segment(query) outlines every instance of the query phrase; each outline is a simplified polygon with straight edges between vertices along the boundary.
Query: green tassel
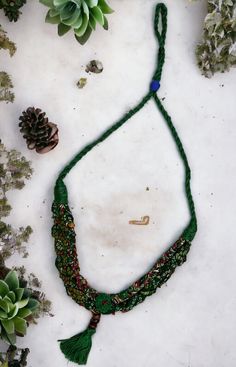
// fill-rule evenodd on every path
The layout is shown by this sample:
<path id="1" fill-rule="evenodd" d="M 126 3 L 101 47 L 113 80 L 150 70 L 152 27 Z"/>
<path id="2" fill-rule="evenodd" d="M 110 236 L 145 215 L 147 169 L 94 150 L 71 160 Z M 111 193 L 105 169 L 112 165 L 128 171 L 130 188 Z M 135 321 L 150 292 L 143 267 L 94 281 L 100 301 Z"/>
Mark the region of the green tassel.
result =
<path id="1" fill-rule="evenodd" d="M 84 331 L 68 339 L 63 340 L 59 340 L 60 344 L 60 348 L 61 350 L 69 361 L 76 363 L 80 365 L 85 365 L 87 362 L 88 356 L 90 352 L 92 345 L 92 336 L 96 333 L 95 329 L 89 327 Z"/>

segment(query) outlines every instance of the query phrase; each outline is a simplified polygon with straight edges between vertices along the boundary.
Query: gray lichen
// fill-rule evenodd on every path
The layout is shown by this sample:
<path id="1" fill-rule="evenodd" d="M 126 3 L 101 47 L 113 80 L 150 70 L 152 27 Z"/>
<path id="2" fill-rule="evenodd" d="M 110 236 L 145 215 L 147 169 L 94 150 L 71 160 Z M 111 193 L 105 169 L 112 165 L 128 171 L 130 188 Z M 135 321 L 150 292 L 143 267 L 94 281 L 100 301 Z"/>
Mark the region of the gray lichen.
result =
<path id="1" fill-rule="evenodd" d="M 31 178 L 32 172 L 31 163 L 26 160 L 21 154 L 21 153 L 15 150 L 7 150 L 0 140 L 0 279 L 4 279 L 11 269 L 10 269 L 5 265 L 6 260 L 16 252 L 25 257 L 28 255 L 26 245 L 32 232 L 32 230 L 30 226 L 16 230 L 9 224 L 5 223 L 2 219 L 10 214 L 11 208 L 7 198 L 7 192 L 11 190 L 17 189 L 19 190 L 23 188 L 26 180 Z M 20 283 L 20 287 L 29 289 L 32 297 L 39 301 L 39 306 L 36 312 L 27 318 L 27 322 L 37 324 L 37 319 L 44 315 L 53 316 L 51 313 L 51 302 L 47 299 L 45 295 L 41 290 L 41 282 L 34 273 L 27 274 L 25 267 L 13 267 L 18 272 Z M 21 349 L 16 346 L 9 348 L 7 352 L 4 353 L 0 352 L 0 366 L 7 367 L 23 367 L 27 365 L 27 357 L 30 349 Z"/>
<path id="2" fill-rule="evenodd" d="M 7 224 L 2 221 L 0 221 L 0 234 L 1 232 L 0 241 L 0 248 L 1 254 L 2 256 L 5 260 L 11 256 L 16 252 L 23 256 L 25 259 L 28 255 L 27 247 L 26 244 L 29 240 L 29 238 L 32 232 L 32 229 L 29 225 L 25 228 L 21 227 L 17 230 L 12 227 L 11 225 Z"/>
<path id="3" fill-rule="evenodd" d="M 94 73 L 98 74 L 102 72 L 103 70 L 103 65 L 101 61 L 97 60 L 91 60 L 86 66 L 85 72 L 86 71 L 88 73 Z"/>
<path id="4" fill-rule="evenodd" d="M 76 86 L 80 89 L 83 89 L 87 83 L 87 78 L 80 78 L 76 85 L 78 85 Z"/>
<path id="5" fill-rule="evenodd" d="M 19 277 L 24 284 L 23 285 L 28 288 L 32 292 L 32 296 L 39 301 L 39 306 L 37 310 L 34 314 L 33 320 L 35 323 L 35 320 L 43 316 L 54 316 L 51 312 L 51 301 L 49 301 L 46 297 L 45 292 L 44 294 L 41 290 L 42 284 L 41 282 L 34 273 L 27 274 L 26 270 L 24 266 L 19 267 L 14 269 L 18 272 Z"/>
<path id="6" fill-rule="evenodd" d="M 13 84 L 11 78 L 6 72 L 2 71 L 0 73 L 0 101 L 13 102 L 15 97 L 13 91 L 12 93 Z M 16 50 L 16 46 L 12 41 L 11 42 L 7 36 L 7 34 L 3 29 L 1 25 L 0 26 L 0 50 L 2 49 L 4 50 L 8 50 L 10 56 L 13 56 Z"/>
<path id="7" fill-rule="evenodd" d="M 13 82 L 12 84 L 11 78 L 7 73 L 2 71 L 1 73 L 0 71 L 0 101 L 6 101 L 7 103 L 10 102 L 12 103 L 13 102 L 15 97 L 13 92 L 11 91 L 13 87 Z"/>
<path id="8" fill-rule="evenodd" d="M 236 66 L 236 0 L 208 0 L 208 13 L 205 19 L 204 25 L 203 38 L 202 42 L 197 45 L 196 52 L 197 62 L 202 73 L 204 75 L 209 78 L 213 76 L 215 72 L 223 72 L 228 71 L 231 67 Z"/>
<path id="9" fill-rule="evenodd" d="M 32 174 L 31 164 L 21 154 L 15 150 L 7 150 L 0 140 L 0 251 L 3 261 L 10 257 L 13 253 L 17 252 L 26 257 L 27 255 L 27 250 L 25 245 L 29 238 L 32 231 L 31 227 L 27 226 L 26 228 L 20 227 L 18 230 L 13 228 L 10 224 L 7 224 L 1 220 L 10 214 L 11 208 L 7 198 L 7 191 L 15 189 L 22 189 L 25 184 L 25 180 L 30 178 Z"/>
<path id="10" fill-rule="evenodd" d="M 3 29 L 1 25 L 0 26 L 0 49 L 8 50 L 10 56 L 13 56 L 16 51 L 16 46 L 14 42 L 10 41 L 10 40 L 7 36 L 7 34 Z"/>

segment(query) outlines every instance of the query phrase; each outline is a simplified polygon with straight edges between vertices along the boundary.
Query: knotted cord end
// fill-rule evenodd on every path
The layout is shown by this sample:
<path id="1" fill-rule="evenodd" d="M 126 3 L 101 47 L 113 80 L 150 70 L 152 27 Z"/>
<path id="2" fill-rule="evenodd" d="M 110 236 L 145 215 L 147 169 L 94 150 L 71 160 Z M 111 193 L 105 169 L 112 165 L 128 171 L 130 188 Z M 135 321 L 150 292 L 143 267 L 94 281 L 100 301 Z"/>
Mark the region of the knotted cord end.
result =
<path id="1" fill-rule="evenodd" d="M 60 204 L 67 204 L 68 202 L 68 194 L 67 189 L 63 181 L 64 180 L 58 179 L 56 182 L 56 184 L 54 190 L 54 194 L 55 202 L 59 203 Z"/>
<path id="2" fill-rule="evenodd" d="M 194 238 L 197 231 L 197 222 L 196 218 L 192 218 L 190 221 L 189 225 L 187 227 L 184 231 L 182 236 L 184 236 L 182 237 L 186 239 L 186 240 L 191 242 Z"/>

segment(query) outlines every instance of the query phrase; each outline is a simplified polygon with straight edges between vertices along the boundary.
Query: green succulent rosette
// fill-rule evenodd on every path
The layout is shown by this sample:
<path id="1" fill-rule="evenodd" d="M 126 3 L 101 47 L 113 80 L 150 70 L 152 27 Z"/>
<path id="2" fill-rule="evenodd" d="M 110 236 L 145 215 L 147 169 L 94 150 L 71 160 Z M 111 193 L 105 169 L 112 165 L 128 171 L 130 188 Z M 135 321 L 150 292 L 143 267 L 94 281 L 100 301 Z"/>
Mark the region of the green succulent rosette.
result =
<path id="1" fill-rule="evenodd" d="M 16 271 L 10 271 L 6 276 L 4 280 L 0 280 L 0 337 L 10 344 L 15 345 L 16 341 L 16 336 L 25 336 L 27 329 L 27 321 L 34 313 L 38 309 L 39 303 L 36 299 L 30 297 L 30 291 L 26 288 L 20 287 L 20 282 Z"/>
<path id="2" fill-rule="evenodd" d="M 50 8 L 46 16 L 46 22 L 54 24 L 58 24 L 58 32 L 59 36 L 62 36 L 70 30 L 72 29 L 78 42 L 85 44 L 92 32 L 96 27 L 97 23 L 100 24 L 106 31 L 108 28 L 108 22 L 105 14 L 109 14 L 113 12 L 113 11 L 106 2 L 105 0 L 40 0 L 40 2 Z"/>

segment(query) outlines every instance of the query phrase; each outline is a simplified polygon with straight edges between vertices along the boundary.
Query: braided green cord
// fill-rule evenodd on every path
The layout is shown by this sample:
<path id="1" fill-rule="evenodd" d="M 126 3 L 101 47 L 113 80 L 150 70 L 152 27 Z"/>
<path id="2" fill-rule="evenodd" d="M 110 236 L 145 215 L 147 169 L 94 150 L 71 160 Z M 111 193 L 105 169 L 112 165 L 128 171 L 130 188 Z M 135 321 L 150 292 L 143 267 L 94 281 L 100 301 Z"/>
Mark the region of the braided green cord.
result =
<path id="1" fill-rule="evenodd" d="M 192 196 L 190 183 L 191 179 L 191 171 L 186 154 L 181 141 L 174 126 L 171 118 L 163 106 L 160 100 L 155 93 L 153 97 L 157 106 L 165 120 L 170 131 L 173 137 L 177 147 L 180 156 L 184 164 L 185 170 L 185 191 L 189 208 L 191 219 L 189 224 L 183 233 L 183 237 L 187 239 L 188 241 L 192 241 L 194 237 L 197 230 L 197 222 L 194 202 Z"/>
<path id="2" fill-rule="evenodd" d="M 161 3 L 156 6 L 155 16 L 154 21 L 154 29 L 156 37 L 159 43 L 158 58 L 157 68 L 154 74 L 153 79 L 156 80 L 161 81 L 162 71 L 165 60 L 165 44 L 167 28 L 167 9 L 165 5 Z M 162 26 L 161 33 L 159 31 L 159 27 Z"/>
<path id="3" fill-rule="evenodd" d="M 96 146 L 100 143 L 104 141 L 106 139 L 114 132 L 118 129 L 124 124 L 133 116 L 144 107 L 145 104 L 150 100 L 152 96 L 152 92 L 149 92 L 140 102 L 137 106 L 132 109 L 122 117 L 122 118 L 109 128 L 99 137 L 94 141 L 83 148 L 60 173 L 57 181 L 56 186 L 59 185 L 60 187 L 61 182 L 75 165 L 90 151 Z"/>

